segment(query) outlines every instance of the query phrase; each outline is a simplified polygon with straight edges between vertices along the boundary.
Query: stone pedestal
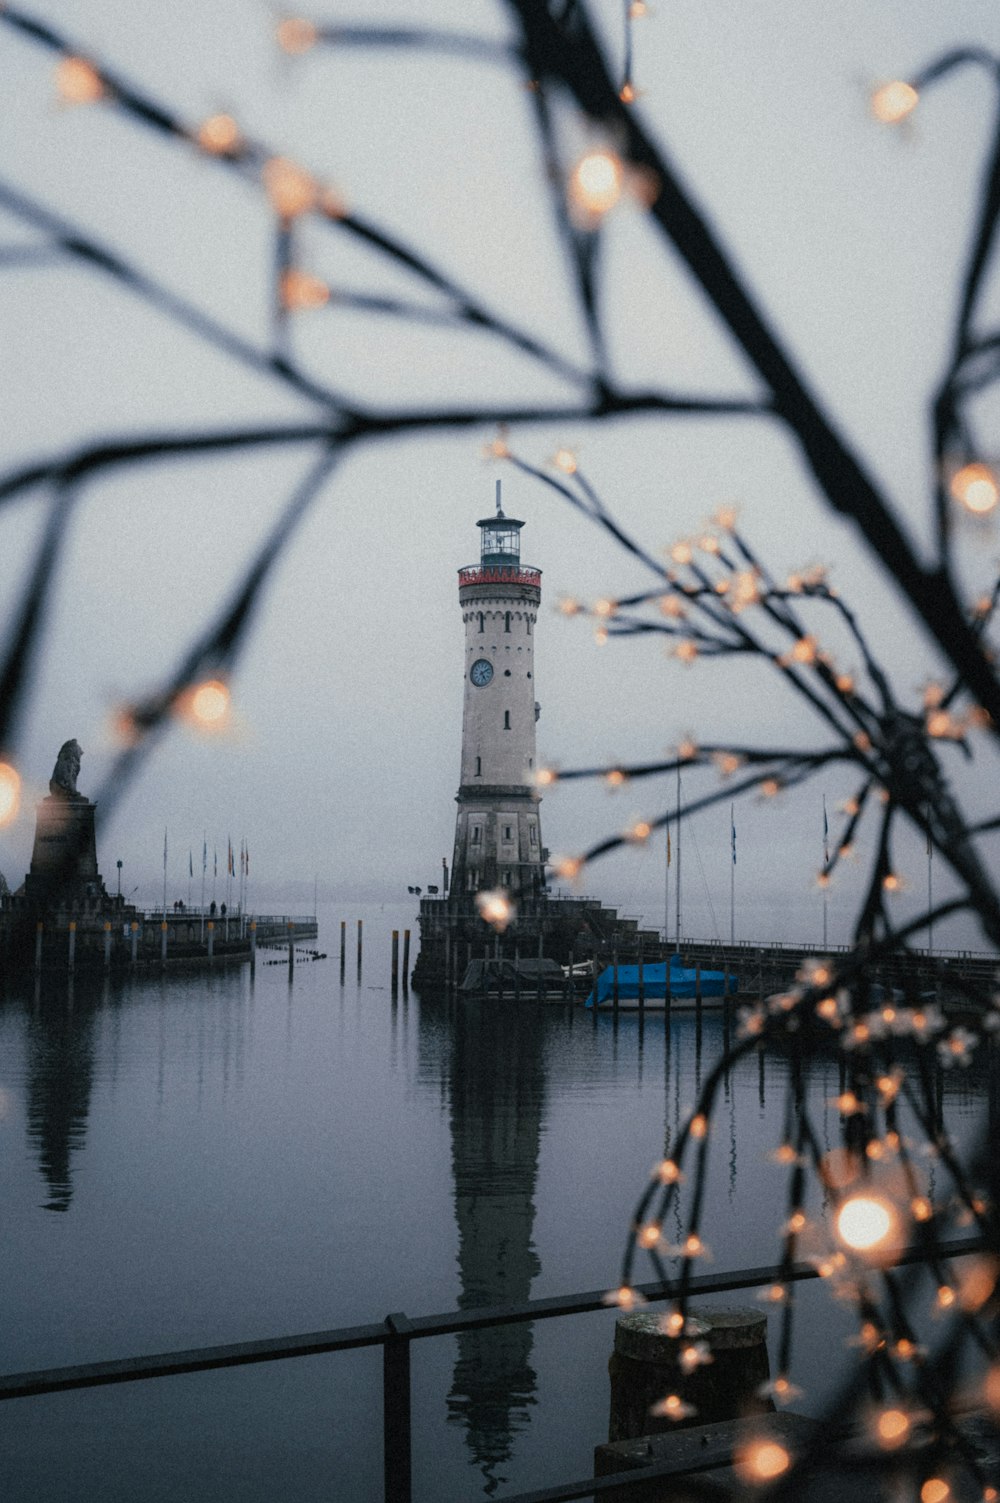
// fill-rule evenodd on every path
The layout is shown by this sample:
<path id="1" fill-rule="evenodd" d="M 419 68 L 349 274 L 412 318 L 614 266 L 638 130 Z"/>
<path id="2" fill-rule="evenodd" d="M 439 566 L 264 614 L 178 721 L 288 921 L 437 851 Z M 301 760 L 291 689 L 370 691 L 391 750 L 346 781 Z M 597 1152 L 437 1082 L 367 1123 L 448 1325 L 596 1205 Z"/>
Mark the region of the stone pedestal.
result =
<path id="1" fill-rule="evenodd" d="M 35 836 L 30 870 L 25 882 L 25 896 L 31 900 L 54 902 L 92 899 L 104 895 L 104 885 L 97 866 L 95 831 L 95 804 L 83 797 L 71 798 L 51 793 L 37 805 Z"/>
<path id="2" fill-rule="evenodd" d="M 680 1342 L 659 1332 L 660 1313 L 636 1312 L 620 1316 L 616 1324 L 614 1351 L 610 1359 L 611 1397 L 609 1442 L 615 1442 L 677 1429 L 685 1423 L 695 1425 L 731 1419 L 774 1408 L 770 1401 L 759 1398 L 758 1389 L 770 1378 L 766 1338 L 766 1314 L 757 1309 L 694 1307 L 688 1313 L 701 1329 L 699 1339 L 706 1344 L 712 1361 L 688 1374 L 681 1373 L 677 1360 Z M 672 1392 L 697 1410 L 686 1422 L 650 1414 L 651 1407 Z"/>

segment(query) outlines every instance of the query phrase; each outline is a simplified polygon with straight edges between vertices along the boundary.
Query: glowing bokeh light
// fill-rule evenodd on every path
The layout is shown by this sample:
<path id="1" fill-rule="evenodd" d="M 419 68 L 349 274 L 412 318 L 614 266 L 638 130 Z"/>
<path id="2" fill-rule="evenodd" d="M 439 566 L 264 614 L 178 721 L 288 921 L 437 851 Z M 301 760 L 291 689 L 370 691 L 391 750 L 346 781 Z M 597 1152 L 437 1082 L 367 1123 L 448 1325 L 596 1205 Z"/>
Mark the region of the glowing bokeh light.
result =
<path id="1" fill-rule="evenodd" d="M 981 516 L 992 512 L 1000 501 L 1000 485 L 994 472 L 989 466 L 981 463 L 970 463 L 959 469 L 951 479 L 950 490 L 953 498 L 972 514 Z"/>
<path id="2" fill-rule="evenodd" d="M 197 687 L 190 696 L 189 706 L 191 719 L 198 725 L 207 729 L 218 729 L 228 717 L 231 706 L 231 696 L 227 685 L 220 680 L 209 680 Z"/>
<path id="3" fill-rule="evenodd" d="M 226 156 L 233 156 L 239 151 L 243 143 L 241 132 L 234 118 L 228 114 L 220 113 L 206 118 L 199 127 L 196 136 L 198 146 L 209 155 Z"/>
<path id="4" fill-rule="evenodd" d="M 63 104 L 82 105 L 98 102 L 104 97 L 106 91 L 104 83 L 97 69 L 87 59 L 77 56 L 67 56 L 60 61 L 55 72 L 55 83 L 59 99 Z"/>
<path id="5" fill-rule="evenodd" d="M 301 166 L 289 158 L 280 156 L 267 159 L 262 170 L 263 184 L 269 200 L 276 213 L 284 220 L 292 220 L 312 210 L 318 202 L 319 189 L 315 179 Z"/>
<path id="6" fill-rule="evenodd" d="M 16 818 L 20 803 L 21 780 L 15 768 L 6 762 L 0 762 L 0 827 L 9 824 Z"/>
<path id="7" fill-rule="evenodd" d="M 501 889 L 480 891 L 476 896 L 475 904 L 481 918 L 498 932 L 503 933 L 513 918 L 515 910 L 513 902 Z"/>
<path id="8" fill-rule="evenodd" d="M 952 1495 L 952 1490 L 948 1482 L 943 1478 L 936 1476 L 927 1479 L 920 1488 L 920 1503 L 945 1503 Z"/>
<path id="9" fill-rule="evenodd" d="M 572 170 L 569 181 L 569 191 L 572 204 L 587 221 L 597 222 L 620 201 L 624 184 L 624 172 L 621 160 L 612 150 L 597 148 L 584 153 Z"/>
<path id="10" fill-rule="evenodd" d="M 876 120 L 884 124 L 896 124 L 908 117 L 919 103 L 919 94 L 911 85 L 901 80 L 893 80 L 881 85 L 872 92 L 870 100 L 871 111 Z"/>
<path id="11" fill-rule="evenodd" d="M 276 32 L 278 44 L 283 51 L 292 56 L 302 55 L 312 49 L 317 43 L 319 36 L 318 28 L 312 21 L 299 17 L 287 17 L 278 22 Z"/>
<path id="12" fill-rule="evenodd" d="M 876 1254 L 884 1249 L 899 1228 L 899 1215 L 892 1203 L 880 1196 L 869 1192 L 858 1192 L 844 1201 L 837 1212 L 835 1222 L 837 1236 L 850 1250 L 864 1254 Z"/>
<path id="13" fill-rule="evenodd" d="M 288 268 L 282 275 L 280 289 L 282 306 L 289 311 L 302 311 L 320 308 L 327 304 L 330 298 L 330 289 L 320 278 L 294 268 Z"/>
<path id="14" fill-rule="evenodd" d="M 774 1481 L 789 1469 L 792 1459 L 788 1450 L 776 1440 L 758 1438 L 745 1443 L 734 1455 L 735 1469 L 743 1481 L 753 1484 L 759 1484 Z"/>

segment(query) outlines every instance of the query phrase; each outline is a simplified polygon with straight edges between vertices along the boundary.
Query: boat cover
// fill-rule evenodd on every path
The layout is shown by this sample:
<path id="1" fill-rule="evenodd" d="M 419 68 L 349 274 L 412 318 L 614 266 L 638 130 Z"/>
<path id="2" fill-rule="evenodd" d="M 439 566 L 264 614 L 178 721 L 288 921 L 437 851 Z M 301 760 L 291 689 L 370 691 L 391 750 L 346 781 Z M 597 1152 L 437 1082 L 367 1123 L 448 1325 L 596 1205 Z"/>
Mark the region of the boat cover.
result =
<path id="1" fill-rule="evenodd" d="M 695 998 L 697 989 L 697 973 L 695 968 L 685 968 L 679 955 L 675 954 L 670 957 L 669 968 L 670 996 L 679 1000 Z M 700 973 L 700 986 L 702 998 L 724 996 L 728 991 L 731 996 L 738 990 L 738 977 L 732 973 L 702 969 Z M 667 993 L 667 962 L 643 964 L 643 988 L 646 999 L 665 998 Z M 636 999 L 639 994 L 639 969 L 637 965 L 618 965 L 618 985 L 619 999 Z M 597 982 L 597 1001 L 599 1006 L 612 1000 L 614 987 L 614 968 L 609 966 L 599 976 Z M 595 994 L 591 991 L 584 1006 L 592 1008 Z"/>

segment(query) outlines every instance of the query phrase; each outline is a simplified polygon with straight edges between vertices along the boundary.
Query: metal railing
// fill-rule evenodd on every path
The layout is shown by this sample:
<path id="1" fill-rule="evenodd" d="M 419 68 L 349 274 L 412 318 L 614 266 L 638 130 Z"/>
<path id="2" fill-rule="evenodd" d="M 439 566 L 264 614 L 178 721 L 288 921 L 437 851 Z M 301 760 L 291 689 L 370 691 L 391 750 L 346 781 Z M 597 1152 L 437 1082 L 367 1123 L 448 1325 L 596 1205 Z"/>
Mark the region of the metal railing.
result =
<path id="1" fill-rule="evenodd" d="M 421 1339 L 608 1310 L 606 1291 L 598 1290 L 540 1299 L 505 1307 L 486 1307 L 411 1318 L 400 1312 L 387 1315 L 382 1322 L 234 1344 L 193 1349 L 0 1376 L 0 1401 L 382 1346 L 383 1354 L 383 1427 L 384 1497 L 387 1503 L 412 1503 L 411 1344 Z M 789 1269 L 776 1265 L 695 1276 L 688 1280 L 687 1293 L 695 1298 L 772 1285 L 778 1280 L 799 1282 L 821 1277 L 812 1263 L 799 1262 Z M 661 1468 L 569 1482 L 539 1491 L 510 1495 L 497 1503 L 566 1503 L 599 1496 L 613 1486 L 620 1489 L 647 1484 L 654 1475 L 669 1475 L 669 1464 Z M 907 1246 L 892 1260 L 896 1264 L 920 1263 L 932 1256 L 945 1259 L 985 1251 L 988 1245 L 982 1237 L 939 1243 L 930 1254 L 925 1246 Z M 679 1295 L 679 1282 L 636 1285 L 645 1300 L 664 1301 Z"/>

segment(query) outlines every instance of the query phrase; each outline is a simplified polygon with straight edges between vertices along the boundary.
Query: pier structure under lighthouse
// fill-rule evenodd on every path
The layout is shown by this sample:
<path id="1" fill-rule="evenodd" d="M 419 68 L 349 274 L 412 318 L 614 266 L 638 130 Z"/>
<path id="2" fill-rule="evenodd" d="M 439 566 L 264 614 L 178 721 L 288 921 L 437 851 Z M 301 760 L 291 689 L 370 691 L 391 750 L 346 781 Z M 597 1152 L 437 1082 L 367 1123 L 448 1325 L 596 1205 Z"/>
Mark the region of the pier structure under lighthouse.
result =
<path id="1" fill-rule="evenodd" d="M 464 625 L 464 691 L 460 775 L 451 886 L 455 896 L 502 886 L 518 896 L 536 896 L 543 891 L 546 853 L 542 845 L 539 800 L 535 784 L 537 703 L 534 654 L 535 629 L 541 597 L 541 571 L 520 561 L 520 536 L 524 522 L 503 514 L 498 481 L 496 514 L 476 523 L 480 531 L 480 562 L 458 570 L 459 601 Z"/>

